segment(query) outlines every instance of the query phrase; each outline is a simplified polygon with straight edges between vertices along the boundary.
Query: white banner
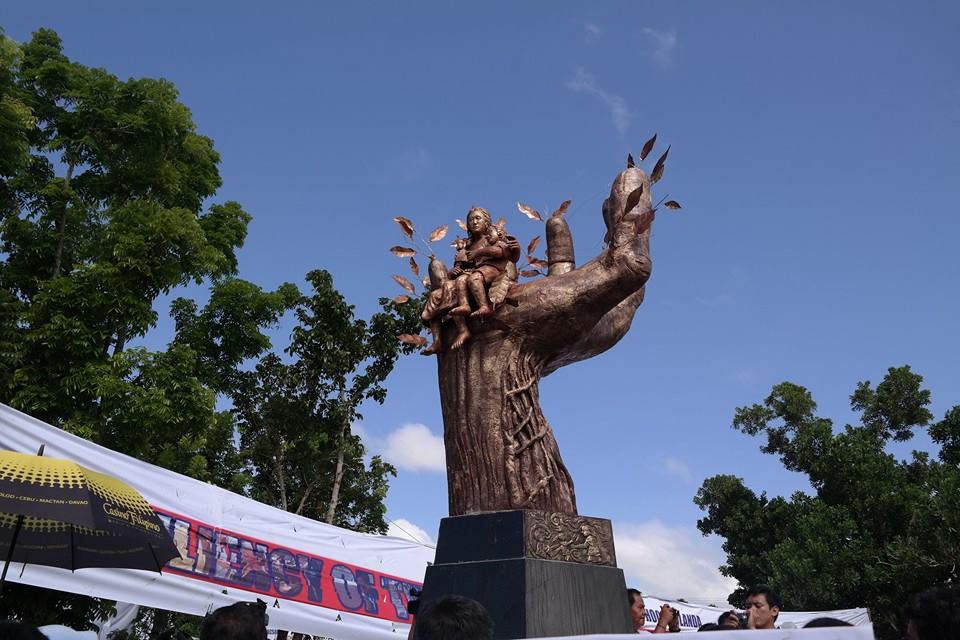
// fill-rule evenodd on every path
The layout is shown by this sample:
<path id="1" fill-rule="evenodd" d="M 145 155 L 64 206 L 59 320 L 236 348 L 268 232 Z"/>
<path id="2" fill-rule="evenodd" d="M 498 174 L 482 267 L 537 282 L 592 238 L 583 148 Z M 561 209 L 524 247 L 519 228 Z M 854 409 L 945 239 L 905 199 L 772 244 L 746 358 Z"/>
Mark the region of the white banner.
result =
<path id="1" fill-rule="evenodd" d="M 434 548 L 398 538 L 357 533 L 303 518 L 88 442 L 0 404 L 0 449 L 35 454 L 42 443 L 45 456 L 68 459 L 94 470 L 120 478 L 138 490 L 160 514 L 183 557 L 168 563 L 162 574 L 120 569 L 82 569 L 74 573 L 56 568 L 11 563 L 7 579 L 48 588 L 198 615 L 235 602 L 261 599 L 267 602 L 270 627 L 342 640 L 403 640 L 408 632 L 407 596 L 411 587 L 420 587 L 426 567 L 434 558 Z"/>
<path id="2" fill-rule="evenodd" d="M 656 626 L 661 606 L 665 603 L 678 610 L 681 615 L 681 630 L 694 632 L 703 624 L 717 622 L 720 615 L 726 611 L 731 611 L 732 606 L 721 608 L 660 599 L 644 594 L 643 597 L 646 608 L 646 628 L 651 630 Z M 871 624 L 868 609 L 864 608 L 811 612 L 780 611 L 776 624 L 783 630 L 802 627 L 808 622 L 816 618 L 827 617 L 835 618 L 858 626 Z"/>

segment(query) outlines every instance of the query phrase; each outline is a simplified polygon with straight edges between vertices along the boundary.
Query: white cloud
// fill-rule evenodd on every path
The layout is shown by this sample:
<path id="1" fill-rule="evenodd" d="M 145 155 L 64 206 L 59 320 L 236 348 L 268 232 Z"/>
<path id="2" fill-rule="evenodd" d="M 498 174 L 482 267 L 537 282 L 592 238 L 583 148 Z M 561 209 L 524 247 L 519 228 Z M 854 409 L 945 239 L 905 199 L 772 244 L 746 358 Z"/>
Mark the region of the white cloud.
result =
<path id="1" fill-rule="evenodd" d="M 622 136 L 629 126 L 633 116 L 625 100 L 621 96 L 610 93 L 598 87 L 593 76 L 582 67 L 578 66 L 574 70 L 574 77 L 566 83 L 566 87 L 577 93 L 584 93 L 599 98 L 609 109 L 615 127 Z"/>
<path id="2" fill-rule="evenodd" d="M 619 567 L 624 571 L 627 585 L 659 598 L 672 599 L 684 598 L 694 602 L 707 602 L 722 606 L 736 585 L 736 581 L 721 575 L 718 568 L 726 559 L 722 551 L 711 539 L 700 536 L 699 532 L 683 527 L 668 527 L 657 520 L 638 524 L 614 524 L 616 554 Z"/>
<path id="3" fill-rule="evenodd" d="M 668 456 L 663 459 L 662 465 L 667 474 L 688 482 L 693 482 L 693 476 L 691 471 L 687 465 L 682 461 L 672 456 Z"/>
<path id="4" fill-rule="evenodd" d="M 372 452 L 380 455 L 399 469 L 410 471 L 445 472 L 446 468 L 444 443 L 442 436 L 434 435 L 427 426 L 419 423 L 405 423 L 383 438 L 378 438 L 370 434 L 359 424 L 353 425 L 353 432 L 360 437 L 366 447 Z"/>
<path id="5" fill-rule="evenodd" d="M 390 521 L 386 535 L 405 539 L 435 547 L 436 543 L 425 530 L 409 521 L 403 518 Z"/>
<path id="6" fill-rule="evenodd" d="M 584 34 L 585 42 L 588 44 L 596 40 L 602 35 L 603 31 L 601 27 L 594 23 L 588 22 L 584 24 Z"/>
<path id="7" fill-rule="evenodd" d="M 643 29 L 643 37 L 649 48 L 654 61 L 663 68 L 667 68 L 673 65 L 675 58 L 675 53 L 678 43 L 678 39 L 675 31 L 658 31 L 648 27 Z"/>

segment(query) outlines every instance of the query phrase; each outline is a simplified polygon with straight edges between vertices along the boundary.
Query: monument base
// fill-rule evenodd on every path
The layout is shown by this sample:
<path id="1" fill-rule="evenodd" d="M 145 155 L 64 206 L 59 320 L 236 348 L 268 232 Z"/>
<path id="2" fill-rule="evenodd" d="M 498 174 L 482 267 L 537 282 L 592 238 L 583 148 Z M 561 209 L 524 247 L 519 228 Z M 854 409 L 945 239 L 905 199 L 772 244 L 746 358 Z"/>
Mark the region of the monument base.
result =
<path id="1" fill-rule="evenodd" d="M 610 520 L 565 514 L 518 510 L 476 514 L 444 518 L 441 522 L 435 564 L 427 568 L 420 606 L 445 594 L 457 594 L 471 598 L 483 603 L 494 620 L 494 640 L 590 634 L 633 633 L 623 573 L 616 565 Z"/>

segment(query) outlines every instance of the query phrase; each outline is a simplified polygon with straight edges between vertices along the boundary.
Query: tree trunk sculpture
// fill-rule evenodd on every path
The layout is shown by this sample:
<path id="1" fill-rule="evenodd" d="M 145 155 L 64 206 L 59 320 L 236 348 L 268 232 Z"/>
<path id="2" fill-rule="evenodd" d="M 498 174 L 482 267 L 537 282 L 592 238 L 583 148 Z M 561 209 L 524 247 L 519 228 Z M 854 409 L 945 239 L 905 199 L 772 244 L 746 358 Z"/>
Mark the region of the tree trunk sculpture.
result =
<path id="1" fill-rule="evenodd" d="M 469 318 L 471 338 L 458 349 L 450 350 L 449 341 L 455 334 L 454 327 L 444 325 L 444 347 L 437 357 L 446 451 L 450 516 L 501 510 L 524 509 L 577 514 L 574 484 L 561 458 L 553 432 L 539 405 L 539 379 L 563 366 L 598 355 L 616 344 L 626 333 L 644 296 L 644 286 L 650 276 L 649 235 L 654 213 L 651 208 L 648 177 L 639 168 L 628 168 L 618 175 L 602 210 L 607 229 L 605 250 L 593 260 L 575 269 L 569 228 L 561 216 L 547 220 L 548 277 L 511 287 L 507 297 L 513 304 L 500 305 L 488 319 Z"/>

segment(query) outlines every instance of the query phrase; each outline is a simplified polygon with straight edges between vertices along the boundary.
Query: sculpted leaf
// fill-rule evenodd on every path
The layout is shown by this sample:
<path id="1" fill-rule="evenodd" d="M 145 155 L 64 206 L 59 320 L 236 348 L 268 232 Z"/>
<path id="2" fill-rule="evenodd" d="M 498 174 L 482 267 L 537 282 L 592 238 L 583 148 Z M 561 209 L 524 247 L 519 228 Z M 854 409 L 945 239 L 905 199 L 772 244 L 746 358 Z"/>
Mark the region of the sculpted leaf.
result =
<path id="1" fill-rule="evenodd" d="M 456 219 L 456 223 L 464 232 L 468 231 L 466 223 L 461 219 Z"/>
<path id="2" fill-rule="evenodd" d="M 528 218 L 539 221 L 542 221 L 542 218 L 539 212 L 527 205 L 518 201 L 517 206 L 520 212 L 527 216 Z"/>
<path id="3" fill-rule="evenodd" d="M 674 200 L 669 200 L 664 203 L 664 206 L 668 208 L 673 210 L 680 209 L 682 208 L 680 204 L 676 201 Z"/>
<path id="4" fill-rule="evenodd" d="M 540 236 L 537 236 L 532 239 L 528 245 L 526 252 L 528 254 L 532 254 L 536 249 L 540 242 Z"/>
<path id="5" fill-rule="evenodd" d="M 533 266 L 540 268 L 547 268 L 548 266 L 547 261 L 530 256 L 528 256 L 528 263 Z"/>
<path id="6" fill-rule="evenodd" d="M 438 227 L 432 231 L 429 236 L 429 241 L 433 242 L 441 240 L 446 236 L 448 230 L 448 226 L 449 225 L 445 224 L 439 227 Z"/>
<path id="7" fill-rule="evenodd" d="M 399 285 L 411 293 L 415 293 L 415 288 L 413 284 L 408 280 L 402 276 L 398 275 L 394 275 L 393 278 Z"/>
<path id="8" fill-rule="evenodd" d="M 402 231 L 407 237 L 411 239 L 413 238 L 414 228 L 413 224 L 411 220 L 403 216 L 396 216 L 393 220 L 399 225 Z"/>
<path id="9" fill-rule="evenodd" d="M 640 153 L 640 160 L 643 161 L 649 154 L 652 150 L 656 142 L 657 134 L 655 134 L 644 144 Z"/>
<path id="10" fill-rule="evenodd" d="M 406 334 L 401 334 L 397 336 L 397 339 L 406 344 L 417 346 L 422 346 L 427 343 L 427 339 L 422 336 L 418 335 Z"/>
<path id="11" fill-rule="evenodd" d="M 417 251 L 413 248 L 401 246 L 393 246 L 390 250 L 395 256 L 403 258 L 408 257 L 412 257 L 416 255 Z"/>
<path id="12" fill-rule="evenodd" d="M 571 200 L 566 200 L 561 203 L 559 207 L 553 212 L 552 217 L 555 218 L 559 218 L 563 216 L 566 212 L 571 203 Z"/>
<path id="13" fill-rule="evenodd" d="M 653 171 L 651 172 L 650 181 L 653 184 L 659 181 L 663 174 L 665 162 L 670 150 L 670 145 L 658 160 L 654 167 Z"/>
<path id="14" fill-rule="evenodd" d="M 409 261 L 411 270 L 418 278 L 420 275 L 420 271 L 419 266 L 416 261 L 412 256 Z"/>
<path id="15" fill-rule="evenodd" d="M 521 276 L 530 278 L 535 277 L 542 275 L 541 271 L 535 270 L 524 270 L 519 272 Z"/>
<path id="16" fill-rule="evenodd" d="M 638 204 L 642 196 L 643 192 L 643 185 L 640 186 L 633 190 L 628 196 L 626 202 L 624 211 L 629 212 Z"/>
<path id="17" fill-rule="evenodd" d="M 397 304 L 403 304 L 407 303 L 410 299 L 410 297 L 406 295 L 398 295 L 393 298 L 393 302 Z"/>
<path id="18" fill-rule="evenodd" d="M 632 154 L 628 153 L 627 160 L 626 164 L 627 168 L 634 168 L 636 165 L 634 160 Z"/>

